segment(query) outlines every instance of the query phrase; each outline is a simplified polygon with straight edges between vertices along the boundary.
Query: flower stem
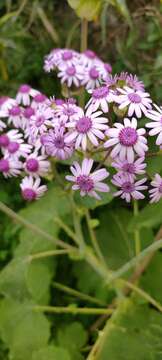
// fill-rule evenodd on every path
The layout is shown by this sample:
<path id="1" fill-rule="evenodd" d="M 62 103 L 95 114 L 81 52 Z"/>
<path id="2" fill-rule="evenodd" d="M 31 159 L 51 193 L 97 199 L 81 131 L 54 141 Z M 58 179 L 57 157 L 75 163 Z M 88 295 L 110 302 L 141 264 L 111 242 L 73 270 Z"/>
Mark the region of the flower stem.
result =
<path id="1" fill-rule="evenodd" d="M 70 196 L 72 212 L 73 216 L 73 220 L 75 231 L 76 238 L 77 240 L 77 244 L 79 244 L 79 246 L 80 254 L 83 255 L 85 250 L 85 244 L 86 246 L 84 239 L 82 231 L 81 222 L 80 215 L 79 217 L 78 211 L 73 198 L 73 194 L 71 192 L 71 198 Z"/>
<path id="2" fill-rule="evenodd" d="M 18 214 L 1 202 L 0 203 L 0 210 L 10 217 L 11 218 L 16 222 L 20 223 L 22 225 L 32 231 L 32 232 L 42 236 L 46 239 L 50 241 L 64 249 L 68 249 L 75 250 L 75 247 L 70 245 L 59 239 L 57 239 L 34 224 L 31 223 Z"/>
<path id="3" fill-rule="evenodd" d="M 73 306 L 65 307 L 45 306 L 37 305 L 33 307 L 34 312 L 35 311 L 42 312 L 54 313 L 61 314 L 70 314 L 75 315 L 79 314 L 86 315 L 94 315 L 107 314 L 111 314 L 113 313 L 113 309 L 99 308 L 85 308 L 87 307 L 82 308 L 78 308 Z"/>
<path id="4" fill-rule="evenodd" d="M 33 254 L 28 256 L 27 259 L 30 262 L 34 260 L 40 259 L 43 258 L 52 256 L 56 256 L 61 255 L 68 254 L 72 251 L 68 249 L 62 249 L 60 250 L 51 250 L 38 253 Z"/>
<path id="5" fill-rule="evenodd" d="M 64 223 L 60 218 L 56 217 L 55 216 L 54 220 L 60 227 L 61 228 L 65 231 L 70 238 L 73 239 L 73 240 L 78 246 L 79 242 L 78 239 L 76 235 L 71 229 L 71 228 Z"/>
<path id="6" fill-rule="evenodd" d="M 136 256 L 140 253 L 141 249 L 140 233 L 139 230 L 134 230 L 135 246 L 135 252 Z M 138 204 L 137 200 L 134 200 L 133 203 L 134 216 L 137 216 L 139 213 Z"/>
<path id="7" fill-rule="evenodd" d="M 57 282 L 53 282 L 52 284 L 54 288 L 58 289 L 59 290 L 75 297 L 79 298 L 83 300 L 88 301 L 95 304 L 105 306 L 106 304 L 102 301 L 96 298 L 89 295 L 76 290 L 64 285 Z"/>
<path id="8" fill-rule="evenodd" d="M 88 210 L 86 210 L 85 214 L 88 228 L 92 244 L 96 253 L 96 254 L 100 260 L 103 264 L 103 265 L 107 267 L 104 257 L 102 253 L 98 244 L 98 243 L 95 232 L 94 231 L 91 225 L 91 219 L 90 214 Z"/>

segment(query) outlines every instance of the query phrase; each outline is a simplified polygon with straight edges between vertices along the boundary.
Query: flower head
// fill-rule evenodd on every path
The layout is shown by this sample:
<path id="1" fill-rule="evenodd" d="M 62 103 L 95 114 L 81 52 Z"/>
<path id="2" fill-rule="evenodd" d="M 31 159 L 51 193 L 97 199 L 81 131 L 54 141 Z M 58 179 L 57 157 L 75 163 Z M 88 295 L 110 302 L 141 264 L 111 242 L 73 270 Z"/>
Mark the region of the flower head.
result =
<path id="1" fill-rule="evenodd" d="M 92 107 L 93 111 L 96 111 L 99 107 L 105 113 L 109 112 L 109 108 L 108 104 L 112 102 L 113 102 L 114 98 L 112 89 L 111 91 L 108 86 L 102 86 L 92 90 L 89 90 L 89 93 L 92 94 L 90 99 L 86 106 L 90 106 L 89 105 Z"/>
<path id="2" fill-rule="evenodd" d="M 32 177 L 42 176 L 46 175 L 48 172 L 50 168 L 50 162 L 46 160 L 48 158 L 45 156 L 41 155 L 37 155 L 36 151 L 35 153 L 30 154 L 27 158 L 24 164 L 24 169 L 28 174 L 34 176 Z"/>
<path id="3" fill-rule="evenodd" d="M 38 176 L 36 179 L 32 178 L 32 176 L 26 176 L 21 182 L 20 184 L 21 192 L 23 198 L 28 201 L 31 201 L 39 199 L 46 191 L 47 190 L 47 186 L 45 185 L 41 185 L 40 187 L 41 180 Z"/>
<path id="4" fill-rule="evenodd" d="M 155 109 L 151 110 L 147 112 L 147 118 L 154 120 L 146 124 L 146 127 L 152 129 L 149 131 L 149 135 L 151 136 L 158 135 L 156 141 L 157 146 L 162 144 L 162 107 L 160 107 L 155 104 L 154 105 Z"/>
<path id="5" fill-rule="evenodd" d="M 117 95 L 115 101 L 120 104 L 118 109 L 123 109 L 127 107 L 128 107 L 128 116 L 132 117 L 131 116 L 135 113 L 138 119 L 142 117 L 142 112 L 145 116 L 147 114 L 147 110 L 152 108 L 152 104 L 151 106 L 152 101 L 149 94 L 143 91 L 137 90 L 131 90 L 133 89 L 127 86 L 124 86 L 124 88 L 117 88 L 118 92 L 122 95 Z"/>
<path id="6" fill-rule="evenodd" d="M 62 64 L 64 65 L 60 65 L 59 68 L 58 76 L 61 80 L 61 83 L 66 83 L 68 87 L 71 87 L 73 85 L 77 87 L 79 87 L 81 83 L 81 81 L 83 77 L 83 71 L 80 65 L 76 65 L 72 64 L 73 65 Z"/>
<path id="7" fill-rule="evenodd" d="M 151 183 L 152 187 L 153 188 L 149 190 L 150 200 L 151 198 L 150 203 L 157 202 L 162 198 L 162 178 L 159 174 L 155 174 L 153 181 Z"/>
<path id="8" fill-rule="evenodd" d="M 145 129 L 141 128 L 137 130 L 137 120 L 133 117 L 131 121 L 127 118 L 125 118 L 124 121 L 124 125 L 120 123 L 116 123 L 114 124 L 114 128 L 109 128 L 106 133 L 110 139 L 106 141 L 104 145 L 106 149 L 107 148 L 113 146 L 114 146 L 113 150 L 111 151 L 111 155 L 114 159 L 118 154 L 121 161 L 127 159 L 129 163 L 134 161 L 135 153 L 142 157 L 144 156 L 146 151 L 148 150 L 146 137 L 142 136 L 145 134 Z"/>
<path id="9" fill-rule="evenodd" d="M 136 160 L 132 162 L 128 162 L 128 160 L 121 160 L 118 158 L 117 158 L 112 162 L 112 166 L 118 171 L 118 174 L 123 175 L 125 174 L 126 175 L 130 178 L 133 179 L 137 176 L 135 175 L 140 175 L 145 173 L 146 163 L 144 163 L 144 157 L 141 157 Z"/>
<path id="10" fill-rule="evenodd" d="M 21 103 L 25 106 L 29 106 L 30 104 L 30 97 L 33 97 L 40 93 L 36 90 L 32 88 L 27 84 L 23 84 L 19 87 L 18 92 L 16 96 L 16 100 L 18 104 L 22 104 Z"/>
<path id="11" fill-rule="evenodd" d="M 74 147 L 73 143 L 68 143 L 68 145 L 65 141 L 66 136 L 65 133 L 65 129 L 62 127 L 57 127 L 57 128 L 49 130 L 48 134 L 44 136 L 44 142 L 45 150 L 47 154 L 55 157 L 62 160 L 69 159 L 67 158 L 71 157 L 74 149 Z"/>
<path id="12" fill-rule="evenodd" d="M 142 179 L 135 182 L 135 181 L 126 175 L 119 174 L 115 174 L 113 177 L 112 182 L 114 185 L 120 188 L 115 194 L 114 192 L 114 196 L 121 196 L 121 198 L 126 200 L 126 202 L 130 202 L 132 198 L 137 200 L 142 199 L 145 197 L 141 192 L 142 190 L 146 190 L 147 188 L 147 186 L 146 185 L 142 185 L 147 181 L 147 178 Z"/>
<path id="13" fill-rule="evenodd" d="M 74 184 L 72 187 L 73 190 L 79 190 L 82 197 L 83 196 L 88 195 L 97 199 L 100 199 L 100 197 L 97 193 L 98 191 L 101 192 L 109 192 L 109 188 L 107 184 L 106 184 L 101 181 L 107 178 L 109 174 L 106 169 L 103 168 L 90 173 L 93 165 L 93 160 L 91 159 L 84 159 L 81 166 L 80 166 L 78 162 L 74 162 L 72 166 L 70 168 L 73 175 L 72 176 L 70 175 L 66 176 L 66 180 L 73 182 Z"/>
<path id="14" fill-rule="evenodd" d="M 22 164 L 19 160 L 8 157 L 5 157 L 0 159 L 0 172 L 3 173 L 3 174 L 5 178 L 15 176 L 13 177 L 18 177 L 16 176 L 20 175 L 22 168 Z"/>
<path id="15" fill-rule="evenodd" d="M 108 127 L 106 123 L 108 122 L 108 119 L 104 117 L 100 117 L 100 115 L 103 115 L 101 111 L 94 112 L 93 113 L 91 108 L 89 107 L 86 111 L 86 113 L 80 108 L 75 118 L 73 118 L 73 121 L 68 122 L 66 126 L 71 130 L 67 136 L 65 141 L 68 143 L 74 141 L 75 139 L 75 148 L 77 149 L 81 147 L 84 151 L 86 150 L 87 146 L 87 140 L 89 140 L 94 146 L 98 146 L 100 144 L 99 143 L 98 139 L 103 140 L 105 136 L 104 131 L 109 128 Z"/>
<path id="16" fill-rule="evenodd" d="M 91 65 L 85 68 L 81 83 L 81 85 L 85 86 L 87 90 L 91 89 L 95 89 L 93 88 L 100 86 L 101 80 L 102 79 L 100 73 L 97 69 L 95 65 L 91 66 Z"/>

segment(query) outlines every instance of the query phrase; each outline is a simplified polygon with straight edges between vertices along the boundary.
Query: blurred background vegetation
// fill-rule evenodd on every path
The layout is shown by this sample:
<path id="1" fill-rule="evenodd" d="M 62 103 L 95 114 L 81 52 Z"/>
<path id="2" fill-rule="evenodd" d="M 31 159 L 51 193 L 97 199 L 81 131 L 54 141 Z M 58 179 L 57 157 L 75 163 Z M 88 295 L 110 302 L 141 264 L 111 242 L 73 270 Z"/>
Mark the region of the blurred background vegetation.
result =
<path id="1" fill-rule="evenodd" d="M 21 83 L 29 83 L 41 90 L 50 95 L 54 93 L 59 94 L 59 84 L 53 75 L 46 75 L 43 70 L 43 58 L 52 48 L 69 46 L 79 50 L 80 44 L 80 22 L 75 13 L 69 6 L 66 0 L 0 0 L 0 93 L 14 95 L 17 88 Z M 159 103 L 162 99 L 162 91 L 161 91 L 162 79 L 162 5 L 159 0 L 150 1 L 144 0 L 134 0 L 125 2 L 124 0 L 105 0 L 102 7 L 101 16 L 94 21 L 89 23 L 89 48 L 94 50 L 105 60 L 110 62 L 113 67 L 113 73 L 123 71 L 137 73 L 140 78 L 144 80 L 145 84 L 151 92 L 151 94 Z"/>

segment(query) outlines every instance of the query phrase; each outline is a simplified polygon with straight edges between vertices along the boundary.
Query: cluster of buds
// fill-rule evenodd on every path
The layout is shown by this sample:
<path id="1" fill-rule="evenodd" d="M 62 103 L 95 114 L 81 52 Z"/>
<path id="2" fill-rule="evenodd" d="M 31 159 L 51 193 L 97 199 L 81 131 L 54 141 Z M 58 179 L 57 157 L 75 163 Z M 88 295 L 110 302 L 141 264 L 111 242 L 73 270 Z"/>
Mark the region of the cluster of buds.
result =
<path id="1" fill-rule="evenodd" d="M 109 192 L 110 188 L 107 182 L 107 177 L 118 190 L 114 192 L 114 196 L 119 196 L 129 202 L 133 199 L 141 199 L 145 196 L 143 192 L 151 185 L 149 192 L 150 202 L 158 202 L 162 196 L 162 177 L 156 173 L 154 179 L 149 180 L 146 170 L 146 157 L 148 153 L 148 136 L 157 136 L 156 145 L 162 146 L 162 108 L 152 103 L 151 95 L 145 91 L 143 82 L 139 81 L 136 75 L 125 73 L 110 75 L 111 66 L 103 63 L 92 51 L 88 50 L 83 54 L 67 49 L 54 49 L 45 59 L 45 70 L 48 71 L 57 68 L 62 82 L 66 82 L 69 87 L 73 84 L 79 87 L 85 86 L 89 97 L 84 109 L 79 106 L 74 98 L 64 99 L 49 98 L 45 95 L 25 84 L 21 85 L 15 98 L 0 97 L 0 147 L 1 151 L 0 170 L 4 177 L 21 176 L 20 188 L 23 198 L 28 201 L 38 199 L 47 189 L 47 185 L 42 184 L 51 170 L 51 163 L 53 159 L 67 163 L 71 162 L 71 174 L 66 176 L 66 180 L 72 183 L 72 190 L 79 191 L 81 196 L 90 196 L 100 200 L 99 193 Z M 109 157 L 109 166 L 116 170 L 111 179 L 107 169 L 102 167 L 102 163 L 96 162 L 96 154 L 103 152 L 107 155 L 103 158 Z M 93 69 L 100 77 L 91 79 L 88 72 Z M 66 70 L 72 68 L 76 70 L 72 77 L 72 72 Z M 141 118 L 146 128 L 140 126 Z M 96 163 L 96 169 L 91 170 Z M 149 132 L 145 133 L 148 127 Z"/>

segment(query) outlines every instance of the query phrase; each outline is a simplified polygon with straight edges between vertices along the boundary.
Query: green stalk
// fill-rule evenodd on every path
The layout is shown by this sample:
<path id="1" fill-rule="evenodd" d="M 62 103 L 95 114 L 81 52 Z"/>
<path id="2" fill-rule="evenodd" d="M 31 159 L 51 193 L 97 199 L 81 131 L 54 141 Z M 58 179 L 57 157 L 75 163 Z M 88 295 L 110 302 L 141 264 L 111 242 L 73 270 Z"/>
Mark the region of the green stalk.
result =
<path id="1" fill-rule="evenodd" d="M 134 230 L 135 246 L 135 252 L 136 256 L 140 253 L 141 249 L 140 231 L 138 230 Z M 138 205 L 138 201 L 136 200 L 134 200 L 133 203 L 134 216 L 137 216 L 139 213 Z"/>
<path id="2" fill-rule="evenodd" d="M 71 253 L 71 250 L 67 249 L 63 249 L 61 250 L 51 250 L 38 253 L 33 254 L 28 256 L 27 259 L 28 262 L 32 262 L 31 261 L 43 258 L 54 256 L 62 255 Z"/>
<path id="3" fill-rule="evenodd" d="M 33 307 L 33 311 L 44 312 L 59 314 L 66 314 L 79 315 L 77 314 L 86 315 L 100 315 L 105 314 L 110 315 L 113 313 L 113 309 L 99 308 L 77 308 L 71 306 L 68 307 L 42 306 L 37 305 Z"/>
<path id="4" fill-rule="evenodd" d="M 64 285 L 57 282 L 53 282 L 52 284 L 54 288 L 55 288 L 61 291 L 62 292 L 66 293 L 73 296 L 89 302 L 93 303 L 97 305 L 105 306 L 106 304 L 102 301 L 98 299 L 87 294 L 81 292 L 77 290 L 75 290 L 69 287 Z"/>

